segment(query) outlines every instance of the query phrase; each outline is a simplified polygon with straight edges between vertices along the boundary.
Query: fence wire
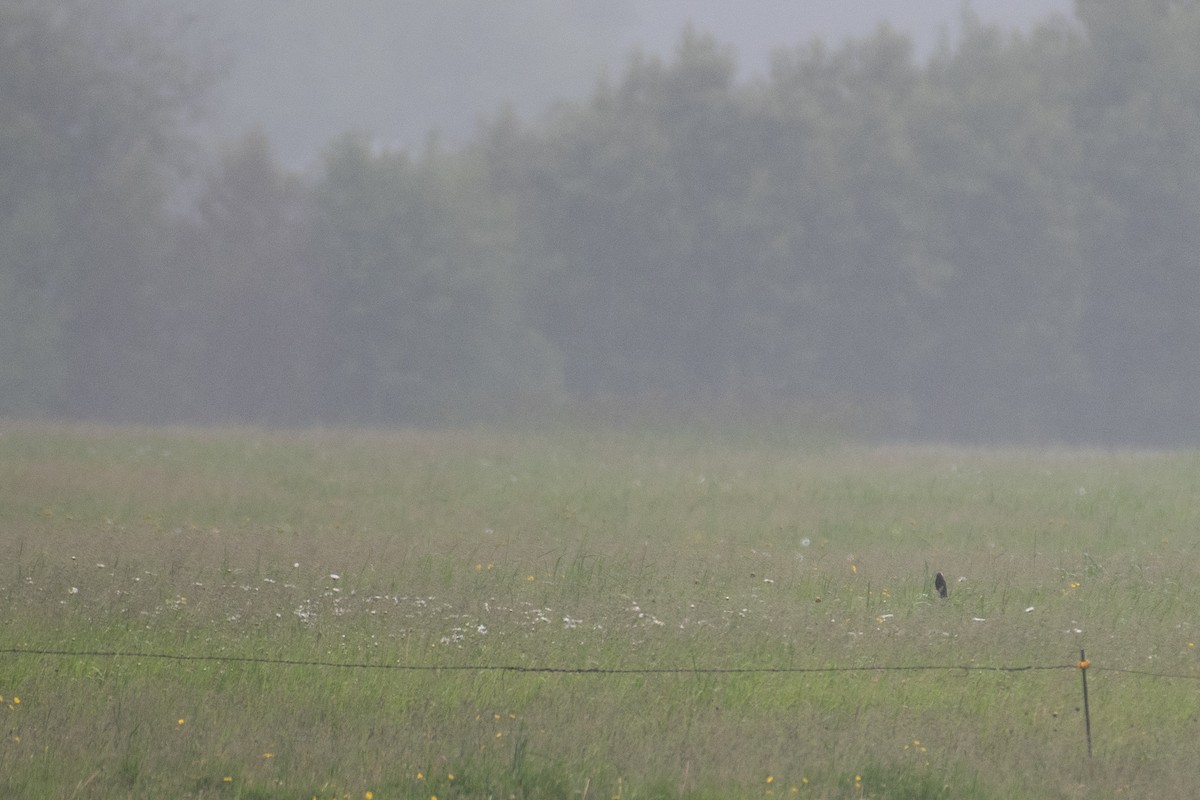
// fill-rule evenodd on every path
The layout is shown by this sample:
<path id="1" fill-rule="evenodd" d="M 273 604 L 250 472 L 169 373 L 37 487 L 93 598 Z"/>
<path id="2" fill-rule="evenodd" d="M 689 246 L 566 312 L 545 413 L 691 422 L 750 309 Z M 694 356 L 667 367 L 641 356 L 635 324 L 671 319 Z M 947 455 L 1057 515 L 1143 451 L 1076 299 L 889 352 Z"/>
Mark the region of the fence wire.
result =
<path id="1" fill-rule="evenodd" d="M 65 658 L 131 659 L 240 664 L 252 664 L 296 667 L 417 672 L 504 672 L 534 674 L 597 675 L 721 675 L 889 672 L 985 672 L 1008 673 L 1081 669 L 1080 662 L 1049 664 L 1004 665 L 972 664 L 861 665 L 847 666 L 771 666 L 753 667 L 682 666 L 607 667 L 599 666 L 552 666 L 509 664 L 407 664 L 403 663 L 282 658 L 220 654 L 184 654 L 144 651 L 96 650 L 19 647 L 0 647 L 0 655 L 20 655 Z M 1087 668 L 1091 670 L 1163 679 L 1200 680 L 1200 674 L 1163 673 L 1131 668 L 1105 667 L 1090 662 Z"/>
<path id="2" fill-rule="evenodd" d="M 1005 665 L 959 664 L 816 666 L 714 667 L 701 666 L 586 667 L 504 664 L 418 664 L 316 660 L 218 654 L 180 654 L 156 652 L 7 647 L 0 649 L 0 654 L 76 658 L 142 659 L 187 662 L 233 663 L 370 670 L 390 670 L 416 672 L 497 672 L 596 675 L 705 674 L 750 674 L 868 672 L 889 671 L 908 672 L 931 671 L 993 672 L 1010 673 L 1078 668 L 1077 664 Z"/>

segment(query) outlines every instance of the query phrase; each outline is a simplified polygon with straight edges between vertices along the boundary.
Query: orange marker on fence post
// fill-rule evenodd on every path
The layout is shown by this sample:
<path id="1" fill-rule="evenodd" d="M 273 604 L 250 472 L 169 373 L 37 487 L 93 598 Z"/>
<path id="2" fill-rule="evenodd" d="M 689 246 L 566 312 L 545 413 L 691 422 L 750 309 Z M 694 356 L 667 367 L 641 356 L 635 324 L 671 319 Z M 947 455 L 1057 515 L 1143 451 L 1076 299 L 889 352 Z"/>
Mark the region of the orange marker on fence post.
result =
<path id="1" fill-rule="evenodd" d="M 1077 665 L 1081 671 L 1083 695 L 1083 707 L 1085 719 L 1085 729 L 1087 744 L 1088 756 L 1092 758 L 1092 740 L 1090 726 L 1090 715 L 1086 671 L 1089 665 L 1083 649 L 1080 650 L 1080 659 Z"/>

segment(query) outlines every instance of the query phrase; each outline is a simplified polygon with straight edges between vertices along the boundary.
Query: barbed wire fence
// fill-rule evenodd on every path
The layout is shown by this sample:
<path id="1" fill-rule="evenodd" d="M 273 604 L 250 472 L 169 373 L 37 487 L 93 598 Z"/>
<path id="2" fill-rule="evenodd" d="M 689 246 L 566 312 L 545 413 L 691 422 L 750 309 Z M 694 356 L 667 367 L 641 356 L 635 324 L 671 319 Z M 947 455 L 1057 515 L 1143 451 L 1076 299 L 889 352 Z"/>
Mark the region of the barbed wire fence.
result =
<path id="1" fill-rule="evenodd" d="M 622 675 L 651 674 L 735 674 L 816 673 L 895 671 L 965 671 L 1016 672 L 1069 669 L 1076 668 L 1076 664 L 1021 665 L 1017 666 L 968 664 L 958 665 L 891 665 L 732 667 L 679 666 L 611 667 L 592 666 L 584 667 L 505 664 L 418 664 L 316 660 L 218 654 L 178 654 L 162 652 L 107 650 L 81 650 L 46 648 L 2 647 L 0 655 L 25 655 L 62 657 L 163 660 L 187 662 L 209 662 L 242 663 L 287 666 L 423 672 L 495 672 Z"/>
<path id="2" fill-rule="evenodd" d="M 345 661 L 220 654 L 183 654 L 163 652 L 33 647 L 0 647 L 0 656 L 32 656 L 58 658 L 118 659 L 265 665 L 286 667 L 417 672 L 505 672 L 531 674 L 588 675 L 725 675 L 867 673 L 890 672 L 963 672 L 1022 673 L 1044 671 L 1078 670 L 1081 676 L 1087 755 L 1092 756 L 1091 724 L 1087 678 L 1089 670 L 1157 679 L 1200 681 L 1200 674 L 1164 673 L 1141 669 L 1097 666 L 1089 662 L 1083 649 L 1077 662 L 1069 663 L 1011 665 L 951 664 L 816 666 L 712 667 L 697 666 L 585 667 L 471 663 L 465 664 L 412 664 L 389 662 Z"/>

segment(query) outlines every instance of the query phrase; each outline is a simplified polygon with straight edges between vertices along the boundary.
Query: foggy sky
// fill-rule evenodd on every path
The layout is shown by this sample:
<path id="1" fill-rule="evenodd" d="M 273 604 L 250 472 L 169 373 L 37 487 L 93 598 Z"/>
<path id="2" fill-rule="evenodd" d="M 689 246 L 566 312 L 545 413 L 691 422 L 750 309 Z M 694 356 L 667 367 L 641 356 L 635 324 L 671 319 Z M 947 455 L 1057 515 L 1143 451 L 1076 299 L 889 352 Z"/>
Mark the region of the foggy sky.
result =
<path id="1" fill-rule="evenodd" d="M 932 52 L 943 37 L 953 38 L 964 6 L 983 19 L 1019 29 L 1054 14 L 1070 14 L 1072 0 L 1007 0 L 1000 2 L 865 0 L 755 0 L 737 3 L 723 0 L 527 0 L 499 8 L 469 0 L 343 0 L 336 4 L 312 0 L 210 0 L 199 11 L 231 66 L 218 109 L 224 138 L 262 127 L 272 141 L 281 160 L 295 167 L 311 164 L 328 141 L 348 130 L 368 134 L 387 145 L 420 148 L 432 130 L 451 143 L 469 138 L 480 120 L 509 103 L 523 116 L 536 118 L 557 100 L 582 98 L 602 74 L 617 75 L 634 49 L 669 57 L 688 22 L 734 49 L 744 75 L 764 70 L 771 50 L 820 38 L 831 45 L 870 34 L 883 22 L 913 38 L 919 56 Z"/>

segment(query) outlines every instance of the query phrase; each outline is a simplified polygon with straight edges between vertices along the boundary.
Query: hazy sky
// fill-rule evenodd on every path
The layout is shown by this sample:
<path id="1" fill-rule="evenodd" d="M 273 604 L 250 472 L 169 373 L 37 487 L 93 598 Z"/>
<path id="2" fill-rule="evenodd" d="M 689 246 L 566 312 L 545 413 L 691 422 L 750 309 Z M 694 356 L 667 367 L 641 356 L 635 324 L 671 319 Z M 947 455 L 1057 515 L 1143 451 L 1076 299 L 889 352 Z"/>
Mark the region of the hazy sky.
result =
<path id="1" fill-rule="evenodd" d="M 583 98 L 604 71 L 617 76 L 633 49 L 670 56 L 688 22 L 734 49 L 745 74 L 763 70 L 773 49 L 800 44 L 818 37 L 832 45 L 871 34 L 883 21 L 912 37 L 919 55 L 931 52 L 943 35 L 953 37 L 964 6 L 984 19 L 1018 28 L 1057 13 L 1070 14 L 1072 0 L 1010 0 L 966 3 L 961 0 L 542 0 L 485 3 L 477 0 L 343 0 L 337 3 L 320 0 L 209 0 L 202 8 L 233 65 L 222 99 L 222 130 L 228 136 L 259 126 L 271 136 L 282 159 L 295 166 L 311 164 L 328 140 L 349 130 L 365 132 L 390 145 L 419 146 L 432 129 L 451 142 L 469 138 L 482 116 L 493 115 L 508 101 L 526 118 L 543 113 L 555 100 Z"/>

